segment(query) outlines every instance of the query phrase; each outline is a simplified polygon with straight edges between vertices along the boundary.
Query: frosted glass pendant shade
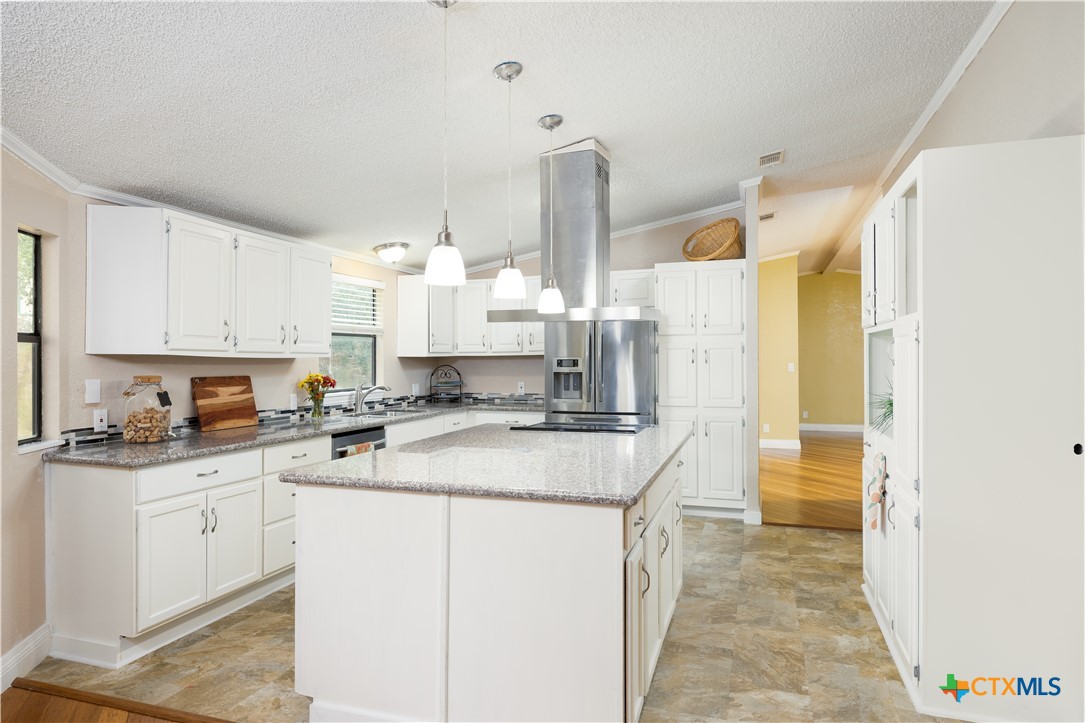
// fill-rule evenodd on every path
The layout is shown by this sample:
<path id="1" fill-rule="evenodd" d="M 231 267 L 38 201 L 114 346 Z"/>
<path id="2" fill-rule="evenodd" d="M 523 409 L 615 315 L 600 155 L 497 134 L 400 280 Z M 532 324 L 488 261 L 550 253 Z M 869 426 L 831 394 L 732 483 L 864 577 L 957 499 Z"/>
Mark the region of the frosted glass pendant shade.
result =
<path id="1" fill-rule="evenodd" d="M 546 288 L 540 293 L 538 308 L 538 313 L 543 314 L 560 314 L 565 312 L 565 307 L 562 295 L 560 291 L 557 287 L 555 279 L 552 275 L 548 280 Z"/>
<path id="2" fill-rule="evenodd" d="M 494 299 L 526 299 L 526 286 L 524 278 L 520 270 L 506 262 L 506 266 L 499 271 L 494 287 Z"/>
<path id="3" fill-rule="evenodd" d="M 458 248 L 450 244 L 443 244 L 439 243 L 430 250 L 425 271 L 425 283 L 429 285 L 446 286 L 460 286 L 466 283 L 464 262 Z"/>

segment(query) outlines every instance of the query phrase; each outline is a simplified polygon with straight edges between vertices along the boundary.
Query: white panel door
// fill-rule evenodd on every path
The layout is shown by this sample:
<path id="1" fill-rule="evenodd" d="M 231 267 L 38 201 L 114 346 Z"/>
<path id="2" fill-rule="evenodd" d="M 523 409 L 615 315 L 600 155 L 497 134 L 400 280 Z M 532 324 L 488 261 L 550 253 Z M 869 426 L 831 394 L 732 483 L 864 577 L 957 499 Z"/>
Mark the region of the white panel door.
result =
<path id="1" fill-rule="evenodd" d="M 861 317 L 861 327 L 867 328 L 875 325 L 874 310 L 874 234 L 873 221 L 869 220 L 863 226 L 861 238 L 861 292 L 862 296 Z"/>
<path id="2" fill-rule="evenodd" d="M 875 322 L 880 325 L 891 321 L 896 318 L 895 301 L 896 273 L 896 261 L 894 207 L 891 202 L 884 201 L 873 216 L 874 248 L 874 293 L 875 305 L 874 314 Z"/>
<path id="3" fill-rule="evenodd" d="M 699 415 L 698 424 L 699 459 L 698 470 L 700 493 L 705 500 L 740 501 L 744 499 L 744 433 L 743 418 L 741 412 L 712 412 Z"/>
<path id="4" fill-rule="evenodd" d="M 237 351 L 247 353 L 286 353 L 288 346 L 288 314 L 290 257 L 289 248 L 281 242 L 245 234 L 238 234 L 237 265 L 236 273 L 237 285 Z"/>
<path id="5" fill-rule="evenodd" d="M 452 354 L 455 350 L 455 291 L 457 287 L 441 286 L 428 286 L 429 304 L 429 353 L 434 354 Z"/>
<path id="6" fill-rule="evenodd" d="M 919 433 L 919 360 L 918 321 L 903 321 L 894 328 L 892 350 L 894 363 L 892 369 L 893 395 L 894 399 L 892 428 L 894 444 L 893 465 L 890 473 L 899 489 L 910 490 L 909 494 L 915 494 L 918 489 L 919 451 L 918 447 Z"/>
<path id="7" fill-rule="evenodd" d="M 520 354 L 523 350 L 523 323 L 517 322 L 491 323 L 487 322 L 491 352 L 497 354 Z M 496 299 L 493 295 L 494 282 L 489 282 L 487 288 L 488 310 L 519 310 L 523 308 L 523 299 Z"/>
<path id="8" fill-rule="evenodd" d="M 672 574 L 672 594 L 675 604 L 680 595 L 683 582 L 683 572 L 684 558 L 683 551 L 684 537 L 682 520 L 683 516 L 681 504 L 681 498 L 683 494 L 684 474 L 683 479 L 679 480 L 672 491 L 669 508 L 672 516 L 672 547 L 673 551 Z M 687 448 L 683 448 L 679 455 L 684 455 Z"/>
<path id="9" fill-rule="evenodd" d="M 696 321 L 702 334 L 738 334 L 744 332 L 743 309 L 743 301 L 744 273 L 742 269 L 728 269 L 697 270 L 697 310 L 699 317 Z"/>
<path id="10" fill-rule="evenodd" d="M 649 690 L 658 657 L 662 647 L 662 636 L 659 624 L 659 568 L 661 535 L 659 531 L 661 517 L 657 514 L 645 529 L 641 539 L 644 546 L 644 561 L 643 565 L 645 581 L 641 594 L 642 600 L 642 688 L 645 692 Z"/>
<path id="11" fill-rule="evenodd" d="M 663 319 L 659 322 L 658 335 L 695 334 L 697 330 L 695 324 L 696 294 L 696 273 L 692 270 L 656 271 L 656 307 L 663 313 Z"/>
<path id="12" fill-rule="evenodd" d="M 646 582 L 646 578 L 643 566 L 643 541 L 638 538 L 627 555 L 625 561 L 625 682 L 626 702 L 625 721 L 630 722 L 638 720 L 644 701 L 645 690 L 643 686 L 642 627 L 643 627 L 642 614 L 643 600 L 642 595 Z"/>
<path id="13" fill-rule="evenodd" d="M 483 353 L 489 350 L 488 346 L 486 313 L 487 309 L 488 285 L 486 281 L 468 281 L 464 286 L 455 287 L 455 333 L 457 353 Z"/>
<path id="14" fill-rule="evenodd" d="M 659 363 L 658 374 L 660 406 L 675 406 L 696 407 L 698 403 L 697 388 L 698 371 L 696 341 L 694 337 L 672 337 L 659 339 Z"/>
<path id="15" fill-rule="evenodd" d="M 674 561 L 673 504 L 673 490 L 667 496 L 657 515 L 659 519 L 658 534 L 660 539 L 658 553 L 659 558 L 658 583 L 657 587 L 659 604 L 658 612 L 659 636 L 661 640 L 665 637 L 675 607 L 674 586 Z"/>
<path id="16" fill-rule="evenodd" d="M 212 351 L 229 351 L 232 347 L 233 326 L 234 260 L 233 237 L 227 229 L 182 218 L 170 217 L 169 221 L 168 248 L 167 330 L 169 335 L 168 349 L 173 350 Z"/>
<path id="17" fill-rule="evenodd" d="M 524 322 L 525 352 L 531 354 L 543 353 L 545 344 L 545 331 L 544 322 Z M 534 276 L 525 278 L 527 294 L 524 304 L 524 309 L 537 309 L 539 297 L 541 293 L 541 277 Z"/>
<path id="18" fill-rule="evenodd" d="M 329 354 L 331 341 L 331 285 L 332 281 L 331 256 L 310 248 L 291 248 L 291 273 L 290 296 L 291 321 L 290 338 L 291 342 L 290 351 L 297 354 Z"/>
<path id="19" fill-rule="evenodd" d="M 213 599 L 256 581 L 262 576 L 263 567 L 262 562 L 262 481 L 255 480 L 212 490 L 207 493 L 208 516 L 209 520 L 207 558 L 208 598 Z"/>
<path id="20" fill-rule="evenodd" d="M 688 440 L 680 453 L 681 489 L 683 498 L 698 498 L 698 489 L 697 450 L 698 436 L 695 432 L 692 437 Z M 659 411 L 659 425 L 670 434 L 673 429 L 676 433 L 687 432 L 696 426 L 697 417 L 695 409 L 680 408 L 667 408 L 660 406 Z"/>
<path id="21" fill-rule="evenodd" d="M 700 406 L 734 408 L 743 407 L 745 403 L 744 383 L 744 342 L 741 337 L 734 338 L 724 337 L 701 337 L 698 356 Z"/>
<path id="22" fill-rule="evenodd" d="M 615 306 L 638 306 L 653 307 L 655 303 L 655 292 L 654 271 L 650 269 L 644 270 L 620 271 L 611 272 L 611 303 Z"/>
<path id="23" fill-rule="evenodd" d="M 891 490 L 887 490 L 887 497 L 880 507 L 876 539 L 874 546 L 876 575 L 875 598 L 879 611 L 886 621 L 892 622 L 891 605 L 892 591 L 895 575 L 892 565 L 892 521 L 898 520 L 896 507 L 898 495 Z"/>
<path id="24" fill-rule="evenodd" d="M 142 630 L 192 609 L 207 601 L 206 536 L 209 529 L 205 493 L 197 493 L 139 507 L 136 511 L 138 541 L 137 554 L 138 598 L 137 603 L 138 630 Z"/>
<path id="25" fill-rule="evenodd" d="M 890 533 L 892 540 L 892 553 L 893 584 L 891 593 L 892 633 L 898 649 L 905 656 L 905 669 L 910 670 L 917 661 L 918 645 L 919 576 L 918 563 L 918 508 L 906 493 L 894 496 L 898 503 L 893 513 L 893 521 Z"/>
<path id="26" fill-rule="evenodd" d="M 878 538 L 877 532 L 871 528 L 866 515 L 870 497 L 873 492 L 874 465 L 869 455 L 864 455 L 861 465 L 862 483 L 862 511 L 863 515 L 862 528 L 863 558 L 863 571 L 864 581 L 869 591 L 873 594 L 877 585 L 877 570 L 876 566 L 877 554 L 876 546 Z"/>

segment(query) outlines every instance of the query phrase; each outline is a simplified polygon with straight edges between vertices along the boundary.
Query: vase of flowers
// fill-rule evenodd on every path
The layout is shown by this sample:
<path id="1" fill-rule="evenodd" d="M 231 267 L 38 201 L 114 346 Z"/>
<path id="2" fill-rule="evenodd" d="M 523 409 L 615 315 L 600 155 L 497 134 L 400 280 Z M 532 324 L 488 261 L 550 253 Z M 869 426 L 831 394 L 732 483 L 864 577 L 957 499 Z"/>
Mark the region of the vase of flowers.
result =
<path id="1" fill-rule="evenodd" d="M 298 383 L 298 387 L 305 390 L 312 404 L 311 418 L 318 421 L 323 419 L 324 413 L 323 407 L 325 395 L 328 390 L 336 387 L 336 380 L 329 376 L 316 373 L 310 373 Z"/>

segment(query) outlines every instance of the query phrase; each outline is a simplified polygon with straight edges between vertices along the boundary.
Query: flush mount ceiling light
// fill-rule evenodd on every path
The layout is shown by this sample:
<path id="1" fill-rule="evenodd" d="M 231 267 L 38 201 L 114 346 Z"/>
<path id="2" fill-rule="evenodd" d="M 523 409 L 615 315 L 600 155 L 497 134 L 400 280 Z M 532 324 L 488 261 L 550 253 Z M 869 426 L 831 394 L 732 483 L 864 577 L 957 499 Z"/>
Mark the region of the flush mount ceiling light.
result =
<path id="1" fill-rule="evenodd" d="M 562 295 L 557 285 L 553 270 L 554 229 L 553 214 L 554 201 L 553 196 L 554 181 L 553 176 L 554 167 L 553 162 L 553 130 L 561 125 L 564 117 L 554 114 L 541 117 L 538 121 L 538 125 L 549 132 L 550 138 L 549 172 L 550 212 L 549 224 L 550 228 L 549 266 L 550 272 L 545 287 L 540 294 L 538 306 L 538 314 L 560 314 L 565 312 L 565 307 Z"/>
<path id="2" fill-rule="evenodd" d="M 372 249 L 381 259 L 387 263 L 395 264 L 402 260 L 410 244 L 403 242 L 391 242 L 376 246 Z"/>
<path id="3" fill-rule="evenodd" d="M 514 61 L 506 61 L 493 68 L 493 75 L 500 80 L 507 82 L 508 88 L 508 162 L 507 185 L 508 217 L 508 250 L 503 267 L 498 274 L 494 287 L 494 297 L 500 299 L 526 299 L 526 287 L 524 278 L 520 270 L 516 268 L 512 248 L 512 120 L 511 93 L 512 81 L 521 74 L 523 67 L 521 63 Z"/>
<path id="4" fill-rule="evenodd" d="M 457 286 L 466 284 L 464 264 L 459 249 L 455 247 L 448 226 L 448 82 L 447 17 L 448 10 L 456 0 L 429 0 L 429 2 L 443 10 L 443 190 L 444 212 L 442 229 L 438 235 L 437 242 L 429 254 L 425 270 L 425 283 L 430 285 L 447 286 Z"/>

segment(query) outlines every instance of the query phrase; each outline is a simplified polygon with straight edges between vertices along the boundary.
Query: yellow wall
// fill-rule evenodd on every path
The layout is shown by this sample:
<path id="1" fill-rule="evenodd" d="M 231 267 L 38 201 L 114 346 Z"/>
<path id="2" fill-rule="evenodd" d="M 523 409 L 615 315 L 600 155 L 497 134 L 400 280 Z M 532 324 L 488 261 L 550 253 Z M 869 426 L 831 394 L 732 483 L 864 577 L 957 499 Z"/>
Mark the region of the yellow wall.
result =
<path id="1" fill-rule="evenodd" d="M 811 424 L 863 424 L 863 336 L 860 320 L 860 275 L 839 272 L 825 275 L 815 273 L 798 278 L 798 339 L 800 360 L 799 391 L 800 409 L 809 412 L 809 417 L 799 421 Z"/>
<path id="2" fill-rule="evenodd" d="M 759 268 L 759 395 L 760 439 L 799 440 L 799 374 L 788 370 L 788 363 L 798 366 L 800 354 L 797 311 L 798 299 L 797 273 L 798 254 L 760 263 Z M 769 432 L 764 431 L 765 424 L 769 425 Z"/>

